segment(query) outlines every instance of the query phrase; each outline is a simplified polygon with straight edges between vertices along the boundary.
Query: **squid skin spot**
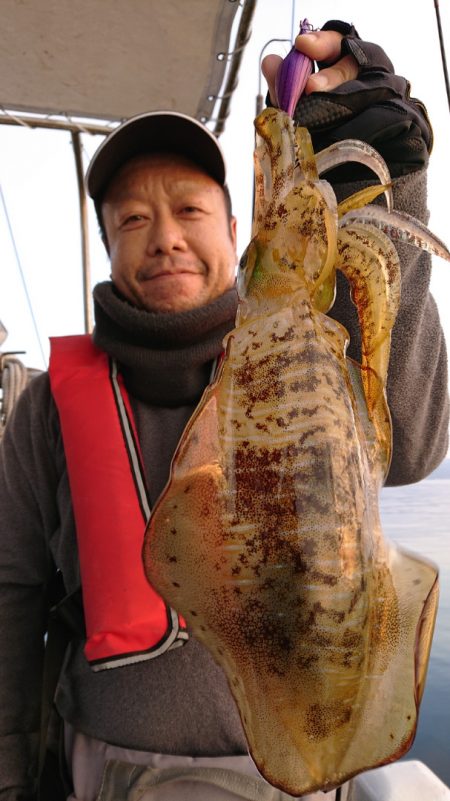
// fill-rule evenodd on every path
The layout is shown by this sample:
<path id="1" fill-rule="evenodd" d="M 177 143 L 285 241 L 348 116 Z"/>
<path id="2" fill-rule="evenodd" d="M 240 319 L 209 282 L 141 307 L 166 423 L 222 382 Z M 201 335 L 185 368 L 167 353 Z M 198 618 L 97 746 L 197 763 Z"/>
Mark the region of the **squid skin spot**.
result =
<path id="1" fill-rule="evenodd" d="M 352 652 L 349 652 L 345 654 L 343 658 L 342 663 L 344 667 L 351 667 L 351 664 Z"/>
<path id="2" fill-rule="evenodd" d="M 190 490 L 191 488 L 189 484 L 184 490 L 184 493 L 187 494 Z"/>
<path id="3" fill-rule="evenodd" d="M 270 338 L 273 343 L 282 342 L 287 342 L 292 341 L 295 337 L 295 331 L 293 326 L 291 326 L 280 336 L 275 335 L 277 334 L 272 333 Z"/>
<path id="4" fill-rule="evenodd" d="M 172 582 L 172 586 L 179 588 L 180 588 L 181 585 L 177 582 Z"/>
<path id="5" fill-rule="evenodd" d="M 198 614 L 196 611 L 192 610 L 190 610 L 190 614 L 195 617 L 199 615 Z"/>
<path id="6" fill-rule="evenodd" d="M 319 657 L 316 655 L 312 655 L 308 656 L 300 657 L 296 659 L 296 663 L 300 669 L 309 669 L 314 663 L 318 661 Z"/>
<path id="7" fill-rule="evenodd" d="M 267 432 L 268 432 L 268 429 L 266 424 L 262 423 L 256 423 L 256 428 L 259 430 L 263 430 Z"/>
<path id="8" fill-rule="evenodd" d="M 169 558 L 169 562 L 173 563 L 177 563 L 177 558 L 174 556 L 170 556 Z"/>
<path id="9" fill-rule="evenodd" d="M 177 530 L 176 528 L 172 528 L 171 530 L 170 528 L 170 532 L 172 535 L 176 535 L 177 534 Z"/>

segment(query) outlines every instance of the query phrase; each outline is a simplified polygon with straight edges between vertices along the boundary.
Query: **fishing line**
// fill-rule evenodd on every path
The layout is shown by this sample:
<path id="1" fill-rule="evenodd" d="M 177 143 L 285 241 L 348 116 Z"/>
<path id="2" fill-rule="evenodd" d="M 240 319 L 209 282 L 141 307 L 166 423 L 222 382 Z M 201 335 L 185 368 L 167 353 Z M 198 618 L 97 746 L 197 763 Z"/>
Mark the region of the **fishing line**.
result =
<path id="1" fill-rule="evenodd" d="M 450 86 L 446 60 L 446 55 L 443 34 L 440 15 L 439 4 L 439 0 L 434 0 L 434 4 L 436 15 L 441 54 L 447 97 L 450 111 Z"/>
<path id="2" fill-rule="evenodd" d="M 293 42 L 295 38 L 295 12 L 296 0 L 292 0 L 291 22 L 291 41 Z"/>
<path id="3" fill-rule="evenodd" d="M 13 247 L 17 264 L 21 278 L 27 302 L 32 320 L 40 351 L 45 366 L 46 360 L 41 340 L 30 297 L 28 291 L 19 255 L 17 246 L 6 203 L 5 198 L 1 184 L 0 185 L 0 194 L 6 220 L 10 237 Z"/>

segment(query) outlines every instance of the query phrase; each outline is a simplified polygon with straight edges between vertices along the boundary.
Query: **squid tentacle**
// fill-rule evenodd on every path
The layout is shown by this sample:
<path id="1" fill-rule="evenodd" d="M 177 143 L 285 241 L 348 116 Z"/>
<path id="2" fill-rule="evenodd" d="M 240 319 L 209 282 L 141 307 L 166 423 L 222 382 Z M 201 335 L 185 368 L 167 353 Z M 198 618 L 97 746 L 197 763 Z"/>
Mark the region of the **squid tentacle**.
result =
<path id="1" fill-rule="evenodd" d="M 380 206 L 367 206 L 361 209 L 350 211 L 340 219 L 339 224 L 341 229 L 356 223 L 369 224 L 378 228 L 386 234 L 394 241 L 404 242 L 450 261 L 450 252 L 446 245 L 421 222 L 406 213 L 397 211 L 388 212 Z"/>
<path id="2" fill-rule="evenodd" d="M 375 426 L 386 470 L 390 461 L 391 449 L 391 425 L 385 395 L 390 349 L 390 334 L 396 318 L 400 300 L 400 265 L 397 251 L 387 236 L 377 229 L 366 225 L 355 224 L 340 230 L 338 240 L 338 255 L 335 267 L 341 270 L 349 282 L 353 301 L 357 308 L 361 334 L 361 375 L 369 415 Z"/>
<path id="3" fill-rule="evenodd" d="M 391 184 L 382 184 L 380 185 L 372 185 L 356 192 L 338 204 L 338 216 L 340 220 L 344 215 L 354 210 L 361 209 L 373 201 L 379 196 L 388 190 Z"/>
<path id="4" fill-rule="evenodd" d="M 367 167 L 376 174 L 382 184 L 389 185 L 385 190 L 387 206 L 390 211 L 393 207 L 393 198 L 392 191 L 390 187 L 391 177 L 386 163 L 379 153 L 367 143 L 357 140 L 347 139 L 335 143 L 316 154 L 316 162 L 319 175 L 334 168 L 352 161 L 362 164 Z"/>
<path id="5" fill-rule="evenodd" d="M 273 136 L 272 118 L 279 112 L 275 109 L 268 109 L 266 115 L 257 118 L 256 133 L 257 133 L 254 163 L 255 175 L 255 203 L 253 219 L 252 236 L 265 227 L 266 220 L 271 211 L 274 197 L 287 194 L 292 188 L 294 184 L 293 180 L 295 159 L 294 130 L 293 120 L 287 115 L 283 115 L 282 124 L 277 127 L 275 136 Z"/>

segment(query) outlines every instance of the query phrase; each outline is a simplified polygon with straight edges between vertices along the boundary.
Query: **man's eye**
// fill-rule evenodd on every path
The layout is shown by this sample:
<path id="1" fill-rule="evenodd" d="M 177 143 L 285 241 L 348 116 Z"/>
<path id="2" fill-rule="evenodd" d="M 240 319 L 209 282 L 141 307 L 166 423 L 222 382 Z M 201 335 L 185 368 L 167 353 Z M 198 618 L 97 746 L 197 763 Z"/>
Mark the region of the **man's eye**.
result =
<path id="1" fill-rule="evenodd" d="M 142 221 L 144 218 L 144 216 L 139 214 L 131 214 L 126 217 L 122 222 L 122 226 L 133 223 Z"/>
<path id="2" fill-rule="evenodd" d="M 193 205 L 185 205 L 187 206 L 183 207 L 182 212 L 189 214 L 199 213 L 200 215 L 201 211 L 202 210 L 198 207 Z"/>

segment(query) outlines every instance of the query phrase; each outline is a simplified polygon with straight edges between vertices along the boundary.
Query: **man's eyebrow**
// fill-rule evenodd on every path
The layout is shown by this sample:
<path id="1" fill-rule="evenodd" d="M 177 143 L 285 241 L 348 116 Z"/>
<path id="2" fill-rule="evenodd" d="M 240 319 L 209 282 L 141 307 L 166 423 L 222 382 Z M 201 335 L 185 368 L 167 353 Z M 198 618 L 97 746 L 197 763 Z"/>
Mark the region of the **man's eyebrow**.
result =
<path id="1" fill-rule="evenodd" d="M 175 191 L 182 193 L 186 192 L 203 194 L 211 192 L 211 188 L 207 187 L 201 186 L 194 182 L 184 182 L 180 184 L 173 184 Z"/>
<path id="2" fill-rule="evenodd" d="M 129 192 L 120 192 L 120 193 L 109 198 L 105 198 L 104 205 L 117 205 L 126 203 L 131 202 L 135 202 L 146 203 L 146 199 L 143 193 Z"/>

